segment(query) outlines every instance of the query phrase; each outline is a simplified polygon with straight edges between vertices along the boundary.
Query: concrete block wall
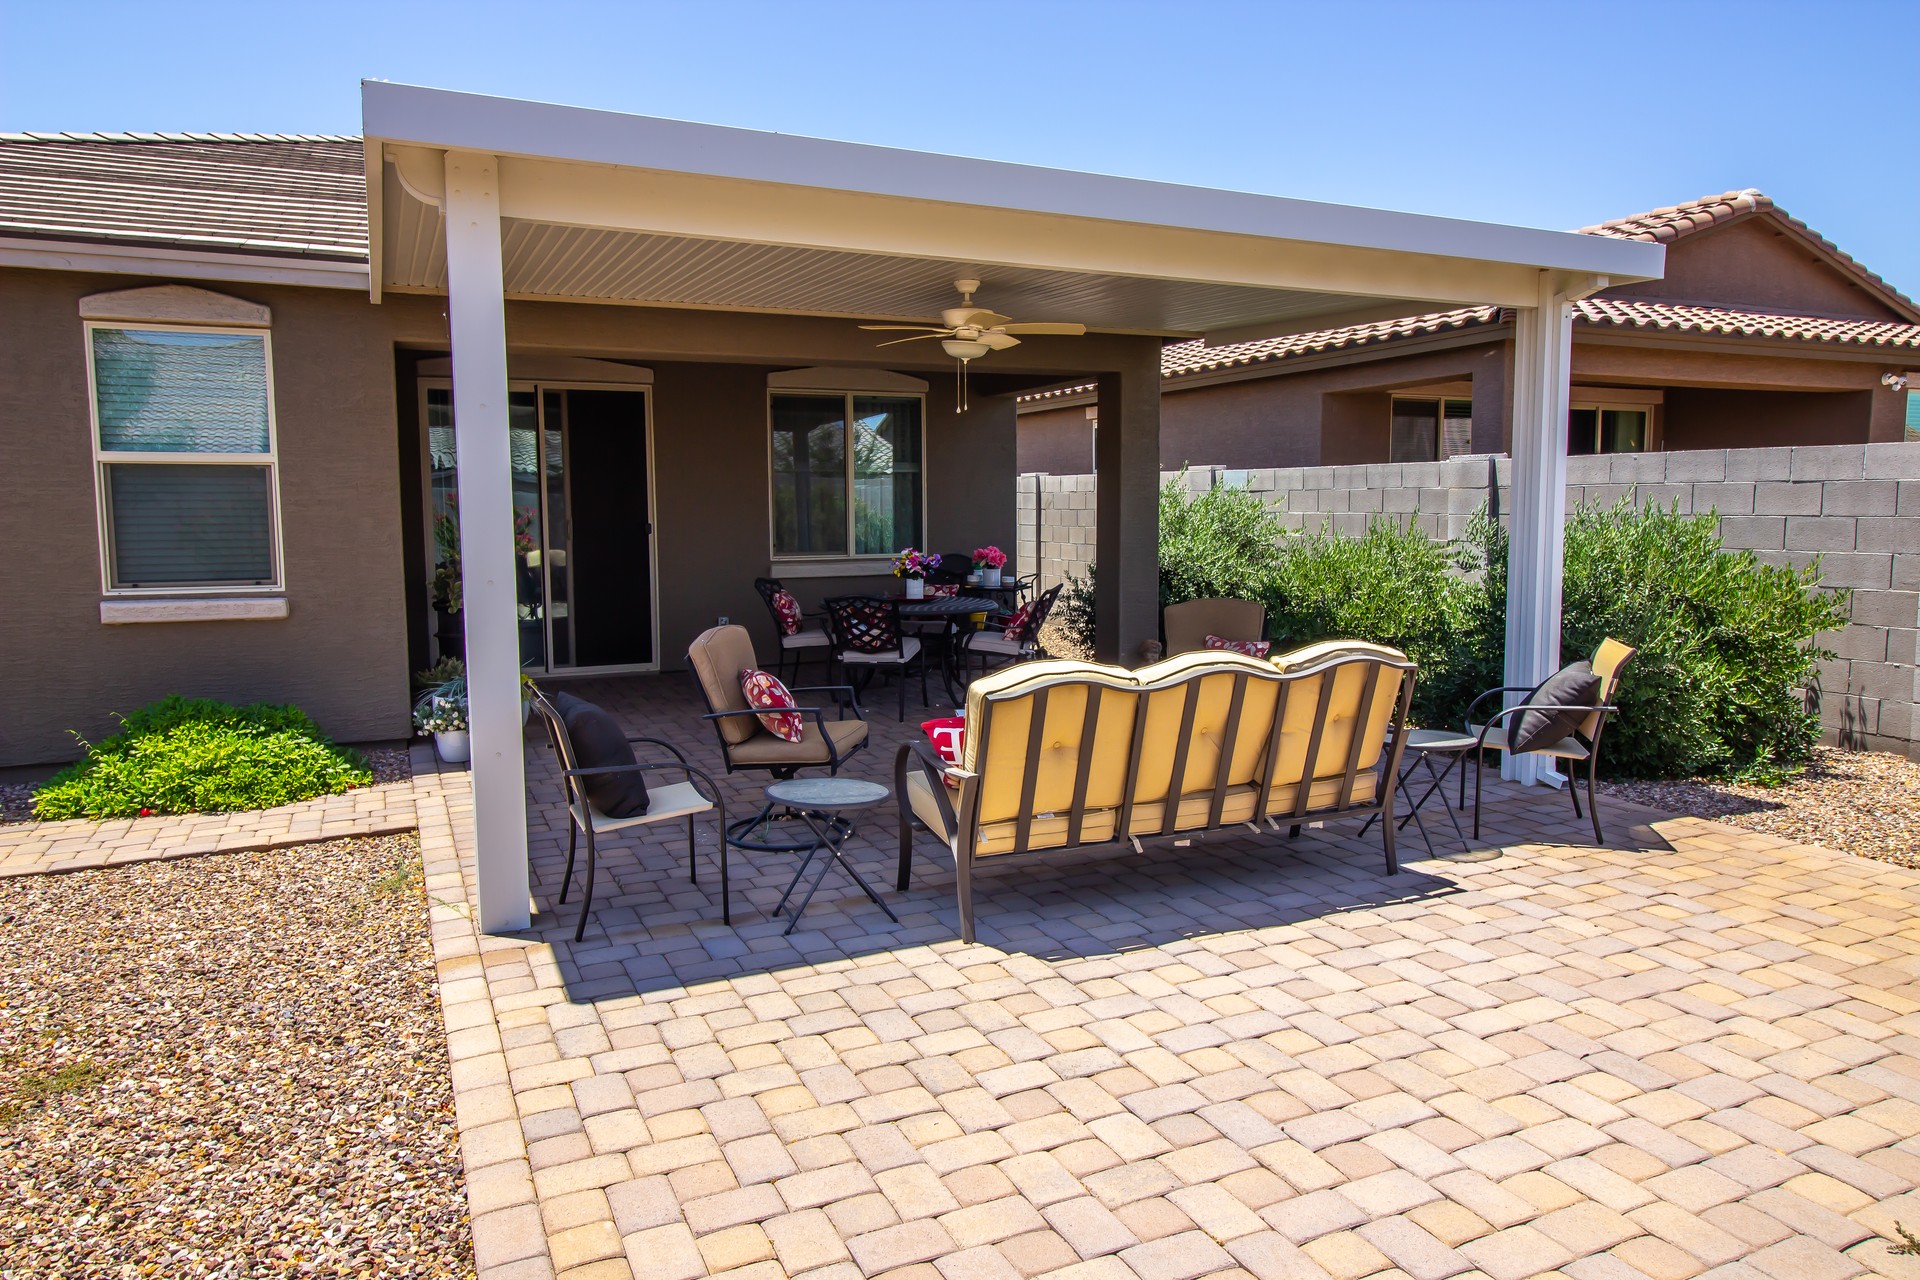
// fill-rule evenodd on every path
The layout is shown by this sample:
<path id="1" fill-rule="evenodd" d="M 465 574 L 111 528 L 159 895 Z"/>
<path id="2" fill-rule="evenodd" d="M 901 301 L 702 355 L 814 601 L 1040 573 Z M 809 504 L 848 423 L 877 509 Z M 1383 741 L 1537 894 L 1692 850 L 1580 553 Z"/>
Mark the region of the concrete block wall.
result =
<path id="1" fill-rule="evenodd" d="M 1612 503 L 1631 492 L 1637 503 L 1677 504 L 1683 513 L 1717 511 L 1726 546 L 1754 551 L 1764 562 L 1802 567 L 1819 557 L 1824 584 L 1853 589 L 1850 625 L 1822 639 L 1839 656 L 1820 665 L 1821 712 L 1829 741 L 1920 756 L 1920 442 L 1589 456 L 1569 459 L 1567 504 Z M 1382 515 L 1413 519 L 1436 538 L 1455 539 L 1497 486 L 1502 513 L 1509 510 L 1510 459 L 1482 456 L 1437 462 L 1246 470 L 1197 466 L 1187 471 L 1189 486 L 1235 485 L 1263 495 L 1290 529 L 1322 527 L 1357 534 Z M 1021 475 L 1019 565 L 1036 566 L 1048 584 L 1084 572 L 1093 558 L 1097 503 L 1094 476 Z"/>

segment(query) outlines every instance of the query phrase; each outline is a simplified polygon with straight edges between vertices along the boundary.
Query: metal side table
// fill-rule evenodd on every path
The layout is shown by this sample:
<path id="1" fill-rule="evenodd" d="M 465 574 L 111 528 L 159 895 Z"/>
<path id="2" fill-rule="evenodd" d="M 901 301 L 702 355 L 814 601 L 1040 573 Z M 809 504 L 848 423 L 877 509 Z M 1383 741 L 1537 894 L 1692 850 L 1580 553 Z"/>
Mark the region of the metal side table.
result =
<path id="1" fill-rule="evenodd" d="M 842 813 L 871 807 L 891 799 L 891 790 L 884 785 L 847 778 L 830 777 L 782 780 L 766 787 L 768 801 L 790 807 L 814 836 L 773 914 L 779 915 L 815 860 L 820 864 L 794 910 L 784 934 L 791 934 L 833 864 L 837 863 L 850 879 L 897 924 L 899 919 L 842 853 L 850 828 Z"/>
<path id="2" fill-rule="evenodd" d="M 1476 737 L 1456 731 L 1421 728 L 1406 731 L 1404 751 L 1407 758 L 1397 784 L 1404 791 L 1418 767 L 1424 766 L 1430 780 L 1426 788 L 1412 803 L 1406 814 L 1398 820 L 1398 828 L 1403 829 L 1410 819 L 1418 826 L 1430 856 L 1436 852 L 1420 813 L 1421 807 L 1437 792 L 1441 792 L 1441 801 L 1464 847 L 1469 846 L 1466 836 L 1451 805 L 1447 802 L 1442 785 L 1447 777 L 1476 747 Z M 1436 771 L 1432 760 L 1435 755 L 1446 757 L 1445 766 Z M 1362 837 L 1380 815 L 1374 813 L 1363 826 L 1360 833 Z"/>

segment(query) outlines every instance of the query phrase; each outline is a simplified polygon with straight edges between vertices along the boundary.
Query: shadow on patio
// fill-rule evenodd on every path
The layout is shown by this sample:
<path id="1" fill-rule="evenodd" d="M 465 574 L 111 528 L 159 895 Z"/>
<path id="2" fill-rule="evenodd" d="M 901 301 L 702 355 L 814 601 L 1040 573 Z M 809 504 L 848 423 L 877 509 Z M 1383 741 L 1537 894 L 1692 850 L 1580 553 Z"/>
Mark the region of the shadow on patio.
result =
<path id="1" fill-rule="evenodd" d="M 673 822 L 603 838 L 591 920 L 583 943 L 574 944 L 585 848 L 566 904 L 556 902 L 566 856 L 567 828 L 555 760 L 537 726 L 528 739 L 529 830 L 535 912 L 529 935 L 553 947 L 573 1001 L 595 1001 L 959 940 L 953 869 L 935 837 L 918 831 L 910 889 L 896 893 L 897 810 L 891 802 L 867 811 L 846 853 L 901 919 L 896 925 L 837 870 L 831 870 L 792 935 L 783 935 L 790 917 L 771 915 L 799 855 L 731 851 L 733 926 L 720 923 L 718 852 L 711 817 L 699 822 L 698 882 L 689 881 L 684 826 Z M 1298 839 L 1238 828 L 1186 843 L 1149 842 L 1141 854 L 1121 847 L 984 869 L 976 888 L 982 944 L 1051 962 L 1100 957 L 1196 938 L 1327 918 L 1362 909 L 1428 913 L 1462 891 L 1448 867 L 1559 844 L 1586 846 L 1591 832 L 1559 794 L 1492 784 L 1482 842 L 1464 848 L 1434 798 L 1425 813 L 1437 856 L 1432 857 L 1411 825 L 1399 837 L 1403 871 L 1386 875 L 1378 831 L 1359 836 L 1359 819 L 1308 828 Z M 767 778 L 758 772 L 726 776 L 691 676 L 677 674 L 576 680 L 560 686 L 611 711 L 630 732 L 669 739 L 722 785 L 731 817 L 757 809 Z M 893 754 L 940 705 L 910 709 L 903 724 L 884 709 L 892 696 L 884 690 L 866 709 L 872 737 L 842 774 L 892 785 Z M 1660 815 L 1611 801 L 1608 848 L 1621 852 L 1673 850 L 1652 824 Z"/>

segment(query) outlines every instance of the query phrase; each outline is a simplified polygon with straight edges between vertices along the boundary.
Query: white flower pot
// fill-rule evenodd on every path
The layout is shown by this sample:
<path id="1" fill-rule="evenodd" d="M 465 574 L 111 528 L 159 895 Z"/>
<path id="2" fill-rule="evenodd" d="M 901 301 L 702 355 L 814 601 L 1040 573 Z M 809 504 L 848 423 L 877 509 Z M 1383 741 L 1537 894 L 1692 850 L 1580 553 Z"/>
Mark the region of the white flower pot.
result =
<path id="1" fill-rule="evenodd" d="M 470 759 L 470 746 L 469 733 L 466 729 L 456 731 L 434 732 L 436 750 L 441 759 L 448 763 L 467 763 Z"/>
<path id="2" fill-rule="evenodd" d="M 1002 569 L 994 567 L 982 567 L 982 586 L 989 588 L 1001 587 Z"/>
<path id="3" fill-rule="evenodd" d="M 925 585 L 923 578 L 909 577 L 904 580 L 905 584 L 905 595 L 907 599 L 924 599 Z"/>

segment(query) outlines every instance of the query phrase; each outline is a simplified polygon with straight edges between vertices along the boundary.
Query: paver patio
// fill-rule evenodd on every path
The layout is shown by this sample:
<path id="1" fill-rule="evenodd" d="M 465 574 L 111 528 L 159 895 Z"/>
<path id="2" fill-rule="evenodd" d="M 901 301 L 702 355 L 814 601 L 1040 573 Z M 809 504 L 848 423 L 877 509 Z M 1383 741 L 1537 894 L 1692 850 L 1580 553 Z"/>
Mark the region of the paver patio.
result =
<path id="1" fill-rule="evenodd" d="M 453 776 L 419 800 L 480 1273 L 491 1280 L 895 1277 L 1195 1280 L 1199 1277 L 1536 1276 L 1807 1280 L 1920 1271 L 1876 1239 L 1902 1218 L 1920 1227 L 1919 875 L 1702 821 L 1609 806 L 1609 848 L 1588 847 L 1563 796 L 1496 789 L 1486 848 L 1412 861 L 1394 877 L 1352 822 L 1286 839 L 1246 835 L 988 873 L 981 886 L 980 945 L 957 941 L 949 869 L 924 835 L 910 893 L 889 894 L 899 925 L 832 876 L 792 937 L 768 914 L 793 864 L 781 855 L 736 855 L 735 928 L 720 926 L 712 838 L 702 831 L 699 885 L 688 883 L 683 833 L 608 841 L 587 941 L 573 945 L 574 907 L 554 908 L 565 840 L 549 752 L 529 740 L 537 918 L 525 936 L 477 937 L 471 926 L 470 805 Z M 703 767 L 717 759 L 683 676 L 574 685 L 637 730 L 677 739 Z M 869 822 L 850 848 L 876 885 L 891 881 L 891 820 Z M 892 747 L 917 728 L 874 714 L 875 743 L 849 772 L 890 781 Z M 729 778 L 730 800 L 743 807 L 764 779 Z"/>

